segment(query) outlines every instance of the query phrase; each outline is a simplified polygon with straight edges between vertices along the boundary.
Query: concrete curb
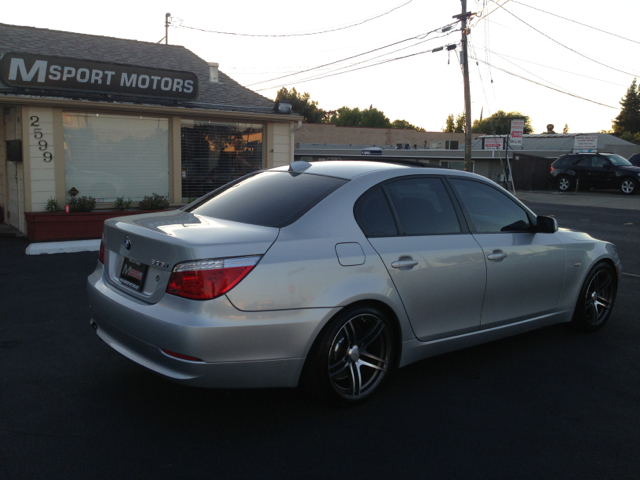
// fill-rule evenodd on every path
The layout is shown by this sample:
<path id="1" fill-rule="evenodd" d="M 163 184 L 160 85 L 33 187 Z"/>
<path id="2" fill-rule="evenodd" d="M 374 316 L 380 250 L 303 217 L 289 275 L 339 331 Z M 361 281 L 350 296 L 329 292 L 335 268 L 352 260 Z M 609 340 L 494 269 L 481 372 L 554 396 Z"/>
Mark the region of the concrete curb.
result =
<path id="1" fill-rule="evenodd" d="M 34 243 L 29 245 L 26 250 L 26 255 L 56 254 L 61 253 L 75 253 L 82 252 L 99 251 L 100 245 L 100 240 L 80 240 L 78 241 L 52 242 Z"/>

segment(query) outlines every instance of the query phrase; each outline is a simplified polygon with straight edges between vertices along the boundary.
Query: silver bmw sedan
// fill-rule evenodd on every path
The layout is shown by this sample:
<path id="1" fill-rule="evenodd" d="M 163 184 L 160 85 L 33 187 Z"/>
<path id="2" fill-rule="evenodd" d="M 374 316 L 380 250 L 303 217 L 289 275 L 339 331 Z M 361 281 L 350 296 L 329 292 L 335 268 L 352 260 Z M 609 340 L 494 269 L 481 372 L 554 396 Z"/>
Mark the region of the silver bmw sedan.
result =
<path id="1" fill-rule="evenodd" d="M 582 331 L 597 331 L 610 317 L 622 268 L 614 246 L 579 232 L 559 229 L 554 218 L 538 216 L 500 187 L 484 177 L 460 171 L 376 162 L 307 162 L 253 173 L 222 187 L 180 210 L 106 220 L 98 265 L 87 281 L 92 325 L 102 340 L 126 357 L 171 380 L 188 385 L 219 388 L 294 387 L 302 383 L 327 400 L 349 405 L 362 401 L 376 392 L 393 369 L 439 354 L 565 321 Z"/>

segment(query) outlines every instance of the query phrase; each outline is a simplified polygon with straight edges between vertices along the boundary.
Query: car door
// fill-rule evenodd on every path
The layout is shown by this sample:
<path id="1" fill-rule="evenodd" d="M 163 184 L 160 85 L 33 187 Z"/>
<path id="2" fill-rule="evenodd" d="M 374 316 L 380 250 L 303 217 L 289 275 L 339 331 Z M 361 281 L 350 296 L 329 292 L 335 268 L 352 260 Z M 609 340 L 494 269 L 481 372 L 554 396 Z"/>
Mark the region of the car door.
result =
<path id="1" fill-rule="evenodd" d="M 588 155 L 580 155 L 577 160 L 572 167 L 576 174 L 576 179 L 579 183 L 580 188 L 591 188 L 593 185 L 592 167 L 593 161 L 592 156 Z"/>
<path id="2" fill-rule="evenodd" d="M 482 250 L 465 225 L 458 221 L 463 218 L 459 206 L 457 213 L 443 180 L 436 176 L 411 176 L 385 183 L 369 191 L 357 202 L 355 212 L 357 220 L 373 247 L 381 257 L 400 296 L 417 338 L 424 341 L 479 329 L 486 278 L 486 268 Z"/>
<path id="3" fill-rule="evenodd" d="M 548 314 L 556 311 L 564 281 L 565 268 L 564 247 L 554 234 L 536 233 L 530 218 L 525 209 L 503 192 L 486 183 L 467 179 L 454 178 L 449 180 L 462 204 L 474 236 L 482 248 L 487 268 L 487 283 L 481 323 L 484 328 Z"/>
<path id="4" fill-rule="evenodd" d="M 592 155 L 592 186 L 595 188 L 617 188 L 616 174 L 610 161 L 606 157 L 597 155 Z"/>

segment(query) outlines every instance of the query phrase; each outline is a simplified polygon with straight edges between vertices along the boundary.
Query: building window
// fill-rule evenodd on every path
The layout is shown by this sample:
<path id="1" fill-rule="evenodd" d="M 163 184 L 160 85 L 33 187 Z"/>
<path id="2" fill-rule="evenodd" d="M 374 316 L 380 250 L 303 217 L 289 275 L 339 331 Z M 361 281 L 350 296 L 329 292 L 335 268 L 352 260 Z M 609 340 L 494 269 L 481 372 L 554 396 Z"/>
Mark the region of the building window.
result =
<path id="1" fill-rule="evenodd" d="M 96 198 L 98 202 L 113 202 L 118 197 L 130 198 L 137 201 L 154 192 L 164 196 L 169 196 L 169 126 L 167 118 L 157 118 L 64 112 L 63 117 L 65 179 L 66 192 L 73 188 L 79 191 L 78 196 L 90 196 Z"/>
<path id="2" fill-rule="evenodd" d="M 181 120 L 182 195 L 183 201 L 199 197 L 229 182 L 252 172 L 263 168 L 263 126 L 259 124 L 229 123 L 214 122 L 203 120 Z"/>
<path id="3" fill-rule="evenodd" d="M 453 169 L 460 170 L 464 171 L 464 163 L 466 163 L 462 160 L 441 160 L 440 163 L 441 166 Z M 475 162 L 473 161 L 471 162 L 472 168 L 472 172 L 476 171 L 475 170 Z"/>

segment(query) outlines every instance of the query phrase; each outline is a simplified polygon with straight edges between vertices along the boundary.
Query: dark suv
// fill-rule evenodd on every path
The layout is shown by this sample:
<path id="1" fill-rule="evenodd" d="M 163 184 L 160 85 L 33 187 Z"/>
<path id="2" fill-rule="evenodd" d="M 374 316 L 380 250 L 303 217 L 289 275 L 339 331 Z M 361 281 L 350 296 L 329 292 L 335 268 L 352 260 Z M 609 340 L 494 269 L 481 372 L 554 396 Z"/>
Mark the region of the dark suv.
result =
<path id="1" fill-rule="evenodd" d="M 629 161 L 617 154 L 599 153 L 581 153 L 577 154 L 568 154 L 561 156 L 551 165 L 550 178 L 560 192 L 564 192 L 576 189 L 602 188 L 609 189 L 617 188 L 624 194 L 632 194 L 638 191 L 640 176 L 640 167 L 633 166 Z"/>

